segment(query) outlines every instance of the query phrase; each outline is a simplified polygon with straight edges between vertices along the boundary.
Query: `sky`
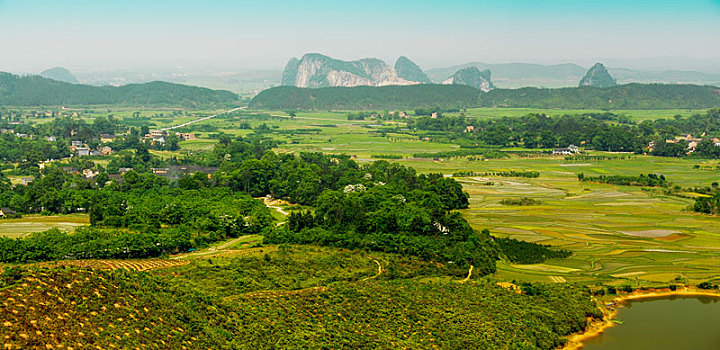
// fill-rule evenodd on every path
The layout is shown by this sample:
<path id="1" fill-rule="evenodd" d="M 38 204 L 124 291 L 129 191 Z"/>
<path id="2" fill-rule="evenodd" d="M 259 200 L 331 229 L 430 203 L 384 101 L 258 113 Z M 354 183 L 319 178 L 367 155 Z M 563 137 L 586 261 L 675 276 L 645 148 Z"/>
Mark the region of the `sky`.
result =
<path id="1" fill-rule="evenodd" d="M 687 69 L 720 64 L 720 47 L 716 32 L 720 21 L 720 0 L 449 0 L 441 1 L 419 0 L 255 0 L 251 1 L 237 0 L 0 0 L 0 71 L 35 72 L 59 65 L 74 70 L 90 70 L 193 66 L 235 70 L 282 69 L 289 58 L 309 52 L 318 52 L 342 59 L 377 57 L 392 63 L 399 55 L 406 55 L 424 68 L 439 68 L 473 61 L 493 63 L 527 62 L 538 63 L 572 62 L 588 66 L 599 59 L 626 66 L 660 65 L 668 69 Z"/>

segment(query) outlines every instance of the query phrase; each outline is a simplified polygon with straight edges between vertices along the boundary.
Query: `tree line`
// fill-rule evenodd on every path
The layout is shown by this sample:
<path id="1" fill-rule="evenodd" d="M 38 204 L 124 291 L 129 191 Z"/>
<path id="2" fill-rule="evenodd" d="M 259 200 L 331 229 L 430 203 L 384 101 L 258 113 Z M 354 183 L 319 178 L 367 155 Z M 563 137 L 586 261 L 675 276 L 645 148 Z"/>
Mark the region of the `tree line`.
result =
<path id="1" fill-rule="evenodd" d="M 543 114 L 530 114 L 519 117 L 506 117 L 495 119 L 468 118 L 463 115 L 456 116 L 422 117 L 410 120 L 407 126 L 421 137 L 431 135 L 433 141 L 448 142 L 476 147 L 491 146 L 537 148 L 565 147 L 569 145 L 581 145 L 585 148 L 604 151 L 642 153 L 646 152 L 659 156 L 711 158 L 720 158 L 720 148 L 712 140 L 713 136 L 720 137 L 720 109 L 711 109 L 705 113 L 687 117 L 677 116 L 671 119 L 650 120 L 637 123 L 625 116 L 608 113 L 586 113 L 553 117 Z M 688 146 L 690 141 L 680 137 L 689 134 L 696 137 L 703 137 L 703 141 L 699 143 L 691 153 Z M 481 150 L 459 150 L 458 155 L 483 154 Z"/>

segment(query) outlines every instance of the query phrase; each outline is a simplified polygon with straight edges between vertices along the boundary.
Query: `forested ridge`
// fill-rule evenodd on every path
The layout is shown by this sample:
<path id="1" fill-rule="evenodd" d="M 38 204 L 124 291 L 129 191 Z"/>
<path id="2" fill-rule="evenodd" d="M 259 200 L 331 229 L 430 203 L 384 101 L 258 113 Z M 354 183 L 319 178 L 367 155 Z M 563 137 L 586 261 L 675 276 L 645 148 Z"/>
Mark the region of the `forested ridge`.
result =
<path id="1" fill-rule="evenodd" d="M 331 109 L 348 110 L 381 109 L 407 109 L 425 107 L 455 108 L 476 106 L 477 102 L 477 97 L 480 90 L 465 85 L 447 85 L 421 84 L 423 85 L 370 87 L 366 86 L 351 87 L 301 88 L 285 86 L 268 89 L 263 91 L 253 98 L 250 104 L 250 108 L 271 109 L 327 110 Z"/>
<path id="2" fill-rule="evenodd" d="M 542 88 L 496 89 L 486 92 L 465 85 L 444 85 L 424 84 L 409 86 L 355 87 L 301 88 L 284 86 L 267 89 L 258 94 L 250 103 L 250 108 L 290 110 L 343 110 L 406 109 L 432 107 L 444 108 L 499 107 L 513 107 L 555 109 L 662 109 L 685 108 L 692 109 L 711 108 L 720 105 L 720 88 L 709 86 L 658 84 L 629 84 L 606 88 L 586 87 L 551 89 Z"/>
<path id="3" fill-rule="evenodd" d="M 131 84 L 118 87 L 108 86 L 95 86 L 67 83 L 45 78 L 38 76 L 21 76 L 0 72 L 0 105 L 15 106 L 103 105 L 168 106 L 205 107 L 223 107 L 238 104 L 238 96 L 231 92 L 157 81 L 143 84 Z"/>

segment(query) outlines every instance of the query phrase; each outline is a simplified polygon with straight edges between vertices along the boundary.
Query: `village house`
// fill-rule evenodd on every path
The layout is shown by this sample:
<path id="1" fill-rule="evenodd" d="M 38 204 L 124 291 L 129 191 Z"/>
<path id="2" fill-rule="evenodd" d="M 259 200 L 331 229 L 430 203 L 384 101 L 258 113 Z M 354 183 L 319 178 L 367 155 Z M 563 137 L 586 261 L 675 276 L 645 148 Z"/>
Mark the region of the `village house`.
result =
<path id="1" fill-rule="evenodd" d="M 191 133 L 176 133 L 175 135 L 179 138 L 183 140 L 196 140 L 195 134 Z"/>
<path id="2" fill-rule="evenodd" d="M 88 178 L 92 178 L 98 175 L 100 173 L 96 171 L 92 171 L 91 169 L 84 169 L 82 172 L 85 177 Z"/>
<path id="3" fill-rule="evenodd" d="M 122 167 L 124 168 L 118 168 L 118 172 L 121 174 L 124 174 L 128 172 L 133 170 L 133 168 L 128 168 Z"/>
<path id="4" fill-rule="evenodd" d="M 79 172 L 78 168 L 74 167 L 62 167 L 61 169 L 65 172 L 71 174 L 75 174 Z"/>
<path id="5" fill-rule="evenodd" d="M 71 147 L 82 147 L 84 143 L 82 142 L 84 141 L 79 141 L 75 140 L 77 141 L 71 141 Z"/>
<path id="6" fill-rule="evenodd" d="M 566 148 L 557 148 L 553 149 L 552 154 L 555 155 L 571 155 L 580 153 L 579 147 L 576 146 L 571 144 Z"/>
<path id="7" fill-rule="evenodd" d="M 26 186 L 33 182 L 34 181 L 34 177 L 23 177 L 21 180 L 21 184 L 25 186 Z"/>
<path id="8" fill-rule="evenodd" d="M 153 174 L 166 178 L 170 180 L 177 180 L 185 176 L 190 176 L 198 172 L 206 174 L 208 178 L 212 178 L 212 176 L 220 169 L 216 167 L 204 167 L 192 165 L 173 165 L 167 168 L 152 168 Z"/>
<path id="9" fill-rule="evenodd" d="M 18 216 L 17 212 L 11 209 L 6 207 L 2 207 L 1 209 L 0 207 L 0 218 L 9 218 L 18 217 Z"/>
<path id="10" fill-rule="evenodd" d="M 163 136 L 152 136 L 151 143 L 154 144 L 156 143 L 163 144 L 165 143 L 165 140 Z"/>
<path id="11" fill-rule="evenodd" d="M 112 148 L 108 146 L 103 146 L 101 149 L 101 154 L 104 155 L 111 155 L 113 152 Z"/>
<path id="12" fill-rule="evenodd" d="M 90 149 L 87 147 L 79 147 L 76 149 L 77 155 L 78 156 L 89 156 L 90 154 Z"/>
<path id="13" fill-rule="evenodd" d="M 109 143 L 114 141 L 115 140 L 115 136 L 114 135 L 106 134 L 101 134 L 100 139 L 101 143 Z"/>
<path id="14" fill-rule="evenodd" d="M 54 136 L 47 136 L 46 135 L 45 140 L 49 142 L 54 142 L 56 141 L 56 137 Z"/>
<path id="15" fill-rule="evenodd" d="M 464 131 L 465 133 L 469 133 L 474 132 L 475 128 L 473 125 L 470 125 L 466 127 Z"/>

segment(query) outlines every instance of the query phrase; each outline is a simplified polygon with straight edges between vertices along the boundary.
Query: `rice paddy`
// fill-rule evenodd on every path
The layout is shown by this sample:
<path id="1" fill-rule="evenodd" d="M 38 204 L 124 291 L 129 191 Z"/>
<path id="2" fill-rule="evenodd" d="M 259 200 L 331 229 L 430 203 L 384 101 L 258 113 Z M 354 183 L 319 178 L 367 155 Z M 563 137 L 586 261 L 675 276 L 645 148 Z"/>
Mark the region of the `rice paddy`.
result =
<path id="1" fill-rule="evenodd" d="M 538 265 L 517 265 L 500 262 L 495 277 L 503 281 L 580 282 L 590 284 L 638 285 L 649 286 L 673 283 L 695 283 L 708 280 L 720 280 L 720 218 L 691 212 L 687 208 L 693 203 L 692 199 L 665 195 L 659 190 L 579 182 L 576 175 L 581 172 L 588 176 L 613 175 L 663 174 L 674 184 L 684 187 L 707 186 L 714 181 L 719 181 L 718 161 L 654 157 L 641 155 L 624 155 L 627 159 L 569 161 L 562 157 L 545 156 L 532 158 L 515 156 L 503 159 L 476 160 L 465 157 L 436 160 L 412 158 L 412 154 L 419 152 L 437 152 L 457 149 L 456 145 L 424 141 L 404 135 L 374 133 L 369 121 L 347 121 L 343 113 L 299 113 L 296 119 L 280 119 L 263 121 L 281 130 L 317 129 L 311 134 L 278 135 L 277 139 L 288 142 L 278 146 L 278 152 L 313 151 L 356 155 L 359 163 L 371 161 L 373 154 L 399 155 L 403 159 L 391 160 L 414 168 L 421 172 L 436 172 L 448 175 L 460 172 L 538 171 L 542 176 L 533 179 L 486 176 L 457 178 L 470 195 L 470 208 L 461 212 L 477 230 L 488 228 L 494 236 L 508 237 L 561 247 L 573 251 L 573 256 L 567 259 L 553 259 Z M 500 203 L 503 199 L 519 199 L 524 197 L 540 200 L 540 205 L 524 206 L 507 206 Z M 688 114 L 696 111 L 666 111 L 659 113 L 635 111 L 632 116 L 641 119 L 667 117 L 667 113 Z M 310 126 L 310 120 L 302 117 L 336 120 L 334 127 Z M 590 152 L 599 156 L 606 153 Z"/>

